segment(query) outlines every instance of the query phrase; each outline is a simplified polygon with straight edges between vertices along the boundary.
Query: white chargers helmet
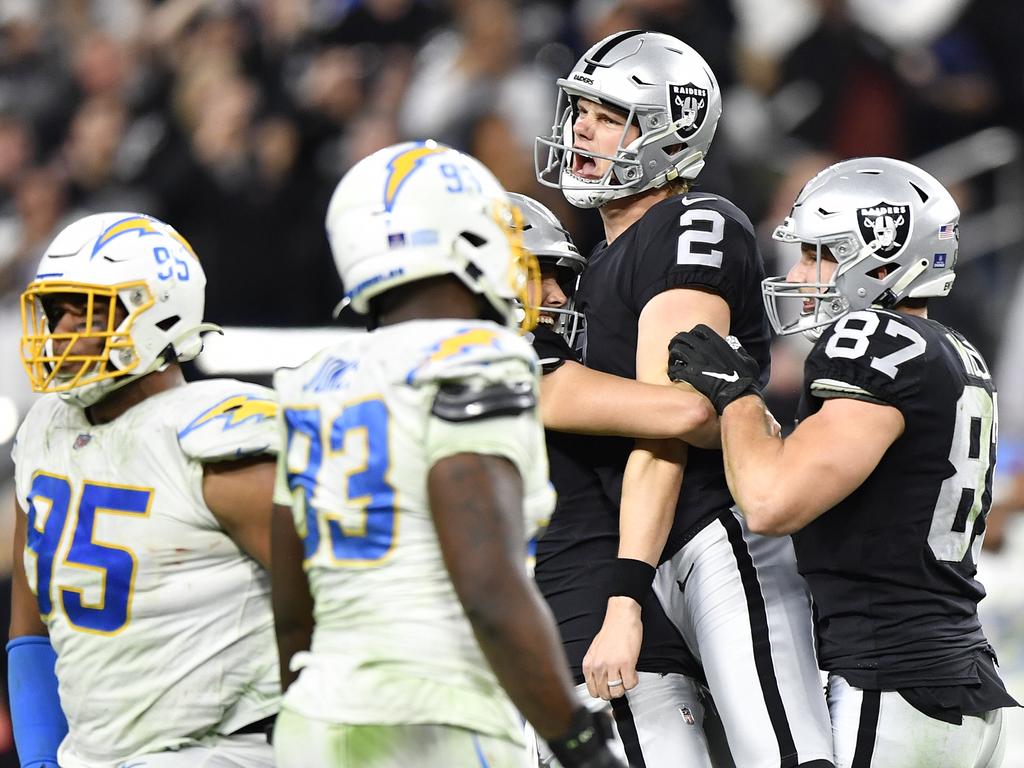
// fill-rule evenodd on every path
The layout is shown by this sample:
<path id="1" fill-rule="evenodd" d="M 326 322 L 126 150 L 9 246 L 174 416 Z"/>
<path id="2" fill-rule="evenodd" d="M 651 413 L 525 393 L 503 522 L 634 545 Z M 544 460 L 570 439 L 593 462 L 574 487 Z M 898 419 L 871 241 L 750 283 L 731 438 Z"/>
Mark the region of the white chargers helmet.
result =
<path id="1" fill-rule="evenodd" d="M 338 183 L 327 209 L 326 228 L 335 263 L 346 291 L 343 301 L 359 314 L 368 314 L 370 299 L 401 284 L 441 275 L 451 275 L 460 279 L 472 293 L 481 295 L 505 325 L 533 328 L 537 314 L 527 297 L 531 290 L 538 290 L 539 274 L 536 260 L 523 249 L 516 225 L 520 213 L 512 208 L 500 183 L 477 159 L 433 141 L 401 143 L 378 151 L 358 162 Z M 516 301 L 527 307 L 527 313 L 517 312 Z"/>
<path id="2" fill-rule="evenodd" d="M 559 89 L 551 134 L 536 139 L 535 162 L 537 179 L 546 186 L 559 188 L 570 203 L 581 208 L 599 207 L 610 201 L 661 186 L 677 178 L 694 179 L 701 171 L 721 114 L 722 100 L 716 77 L 704 59 L 692 48 L 671 35 L 636 30 L 612 34 L 589 49 L 565 78 L 556 81 Z M 576 102 L 581 97 L 621 110 L 627 115 L 623 132 L 614 156 L 573 149 Z M 572 172 L 574 155 L 612 161 L 602 179 L 587 179 Z M 633 123 L 640 129 L 638 138 L 625 146 L 626 132 Z"/>
<path id="3" fill-rule="evenodd" d="M 554 267 L 556 278 L 568 302 L 562 307 L 541 305 L 539 309 L 540 315 L 551 315 L 553 330 L 564 337 L 570 349 L 574 348 L 576 336 L 582 331 L 585 322 L 583 314 L 575 309 L 575 292 L 579 278 L 586 266 L 586 260 L 580 253 L 570 235 L 552 211 L 535 199 L 518 193 L 508 193 L 508 199 L 522 212 L 522 237 L 524 247 L 538 259 L 542 272 L 545 267 Z"/>
<path id="4" fill-rule="evenodd" d="M 805 332 L 811 337 L 820 336 L 822 328 L 849 313 L 874 305 L 889 309 L 906 299 L 946 296 L 952 288 L 959 243 L 959 209 L 950 194 L 934 177 L 910 163 L 883 157 L 864 157 L 836 163 L 812 178 L 801 191 L 788 218 L 774 230 L 773 238 L 783 242 L 815 245 L 817 252 L 817 281 L 804 283 L 788 283 L 785 276 L 768 277 L 761 285 L 769 318 L 778 334 Z M 831 282 L 821 281 L 821 261 L 830 255 L 838 264 Z M 784 305 L 801 310 L 795 321 L 786 322 Z"/>
<path id="5" fill-rule="evenodd" d="M 201 333 L 219 328 L 203 321 L 206 278 L 195 252 L 186 240 L 169 225 L 145 214 L 126 212 L 113 212 L 85 216 L 62 230 L 44 252 L 35 278 L 21 296 L 22 319 L 21 358 L 35 392 L 54 392 L 67 401 L 86 408 L 115 389 L 172 363 L 193 360 L 202 350 Z M 81 302 L 85 310 L 83 321 L 72 332 L 55 332 L 60 315 L 59 301 Z"/>

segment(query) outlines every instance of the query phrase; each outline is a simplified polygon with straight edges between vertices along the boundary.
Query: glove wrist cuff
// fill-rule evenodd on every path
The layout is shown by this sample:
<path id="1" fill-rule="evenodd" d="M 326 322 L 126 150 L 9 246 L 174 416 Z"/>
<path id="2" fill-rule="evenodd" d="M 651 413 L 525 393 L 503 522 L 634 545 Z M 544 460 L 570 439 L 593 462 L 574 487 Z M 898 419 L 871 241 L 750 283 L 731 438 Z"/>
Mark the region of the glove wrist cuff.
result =
<path id="1" fill-rule="evenodd" d="M 718 397 L 711 403 L 720 417 L 726 408 L 738 399 L 751 395 L 755 395 L 763 401 L 762 394 L 754 382 L 747 381 L 744 386 L 733 391 L 727 390 L 723 390 Z"/>
<path id="2" fill-rule="evenodd" d="M 582 766 L 594 765 L 594 759 L 607 752 L 607 742 L 611 735 L 611 727 L 605 715 L 594 713 L 581 706 L 574 711 L 569 728 L 562 737 L 547 741 L 549 746 L 563 768 L 578 768 Z"/>

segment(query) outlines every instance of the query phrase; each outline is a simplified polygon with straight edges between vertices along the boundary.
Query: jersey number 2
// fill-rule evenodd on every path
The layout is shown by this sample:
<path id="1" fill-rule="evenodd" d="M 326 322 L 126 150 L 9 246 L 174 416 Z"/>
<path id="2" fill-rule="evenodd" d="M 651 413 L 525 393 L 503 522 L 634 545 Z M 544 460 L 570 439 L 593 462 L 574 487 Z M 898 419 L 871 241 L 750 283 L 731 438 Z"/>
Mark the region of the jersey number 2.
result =
<path id="1" fill-rule="evenodd" d="M 688 210 L 681 215 L 679 223 L 683 230 L 678 237 L 677 252 L 677 264 L 686 264 L 703 265 L 718 268 L 722 267 L 723 255 L 722 250 L 709 247 L 721 243 L 725 229 L 725 220 L 722 214 L 715 210 L 695 209 Z"/>
<path id="2" fill-rule="evenodd" d="M 395 492 L 387 479 L 390 468 L 389 412 L 381 399 L 370 399 L 346 405 L 339 416 L 329 422 L 324 420 L 319 408 L 287 409 L 284 414 L 288 433 L 288 458 L 295 456 L 293 449 L 296 440 L 307 441 L 308 449 L 305 467 L 300 469 L 288 466 L 289 488 L 301 488 L 305 510 L 304 556 L 307 560 L 317 553 L 321 545 L 322 526 L 326 528 L 332 559 L 340 565 L 373 565 L 384 559 L 393 547 L 395 532 Z M 318 509 L 313 502 L 321 483 L 341 483 L 341 497 L 346 513 Z M 329 466 L 328 471 L 323 471 L 325 458 Z M 359 519 L 353 520 L 353 509 Z M 337 467 L 338 473 L 329 471 Z"/>
<path id="3" fill-rule="evenodd" d="M 103 634 L 116 634 L 130 622 L 136 563 L 135 554 L 128 548 L 95 539 L 96 519 L 103 514 L 148 516 L 153 494 L 153 490 L 85 482 L 75 511 L 75 522 L 70 544 L 62 558 L 62 565 L 99 573 L 102 586 L 98 603 L 89 604 L 81 587 L 60 586 L 60 603 L 71 625 L 78 630 Z M 73 488 L 64 477 L 39 473 L 34 477 L 28 496 L 26 549 L 36 557 L 36 593 L 40 614 L 46 618 L 53 610 L 52 584 L 55 561 L 72 507 Z"/>

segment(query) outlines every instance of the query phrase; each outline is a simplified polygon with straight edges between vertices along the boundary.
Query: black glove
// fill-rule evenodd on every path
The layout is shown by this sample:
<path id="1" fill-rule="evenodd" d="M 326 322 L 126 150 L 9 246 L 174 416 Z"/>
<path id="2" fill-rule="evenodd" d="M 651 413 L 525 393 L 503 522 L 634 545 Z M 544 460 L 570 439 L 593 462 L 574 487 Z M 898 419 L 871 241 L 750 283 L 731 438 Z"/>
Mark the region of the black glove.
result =
<path id="1" fill-rule="evenodd" d="M 725 407 L 735 400 L 749 394 L 761 395 L 757 383 L 760 373 L 760 366 L 742 347 L 733 336 L 724 339 L 708 326 L 701 324 L 689 331 L 677 333 L 669 343 L 669 356 L 668 375 L 671 380 L 686 382 L 710 400 L 720 416 Z"/>
<path id="2" fill-rule="evenodd" d="M 614 737 L 608 716 L 603 713 L 594 713 L 581 706 L 574 712 L 571 726 L 564 736 L 547 743 L 563 768 L 627 768 L 610 752 L 607 742 Z"/>

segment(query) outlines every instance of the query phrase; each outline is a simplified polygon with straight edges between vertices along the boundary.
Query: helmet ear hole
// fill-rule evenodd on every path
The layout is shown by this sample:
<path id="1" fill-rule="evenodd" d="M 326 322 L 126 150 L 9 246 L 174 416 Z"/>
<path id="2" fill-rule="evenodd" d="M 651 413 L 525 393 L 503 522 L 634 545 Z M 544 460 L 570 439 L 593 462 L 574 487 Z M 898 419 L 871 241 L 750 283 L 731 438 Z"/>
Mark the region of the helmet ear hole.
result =
<path id="1" fill-rule="evenodd" d="M 156 326 L 165 332 L 167 332 L 182 319 L 177 315 L 173 315 L 155 323 Z"/>

